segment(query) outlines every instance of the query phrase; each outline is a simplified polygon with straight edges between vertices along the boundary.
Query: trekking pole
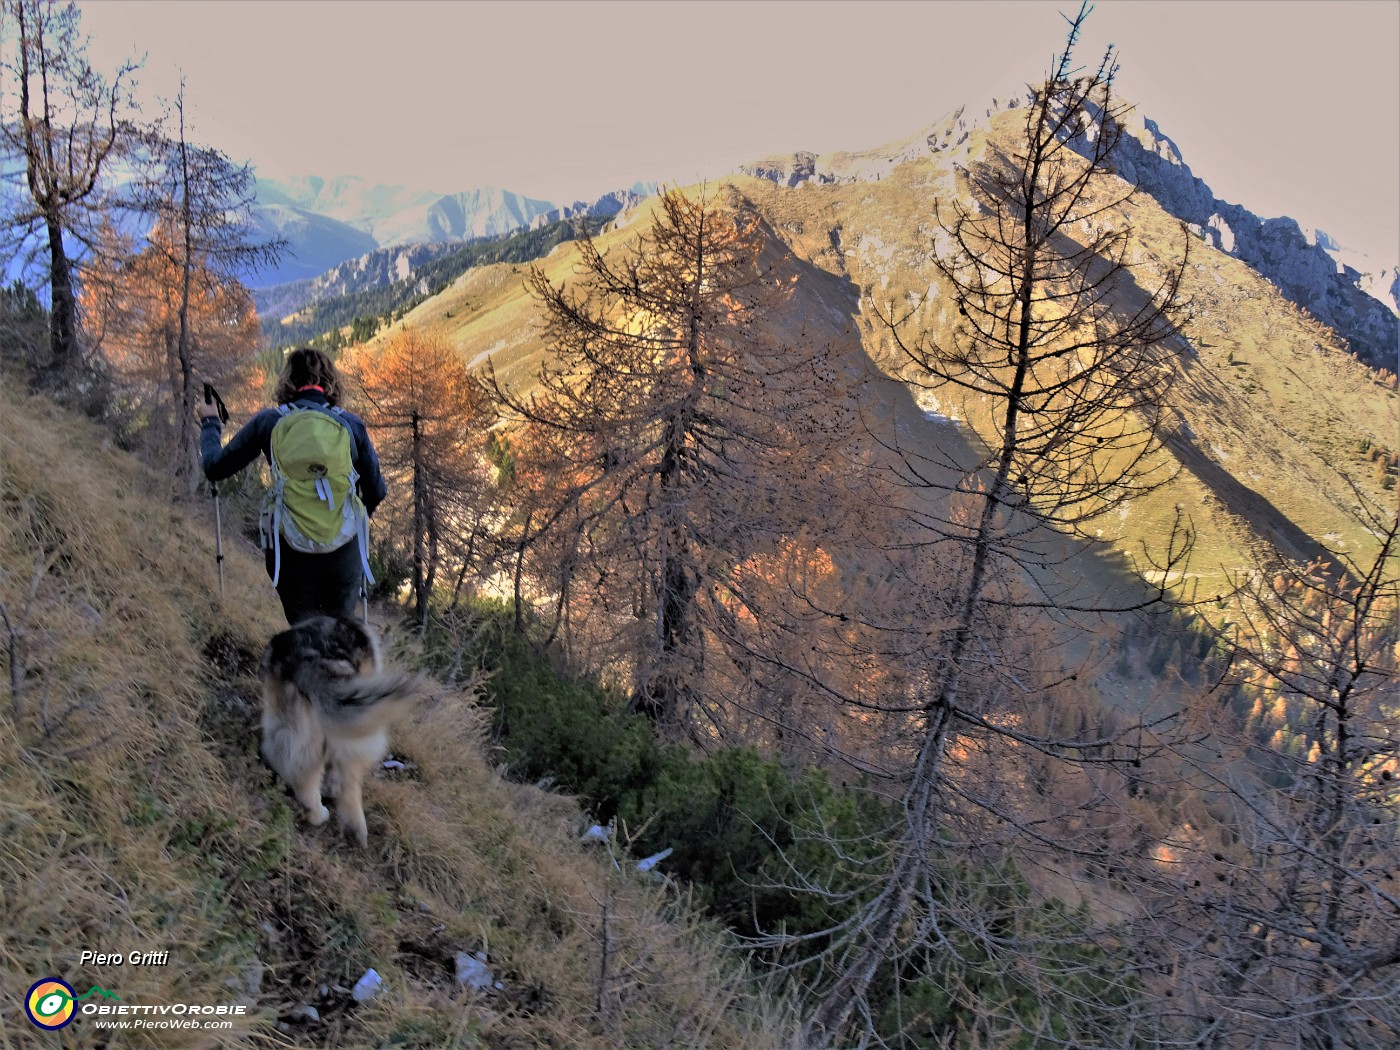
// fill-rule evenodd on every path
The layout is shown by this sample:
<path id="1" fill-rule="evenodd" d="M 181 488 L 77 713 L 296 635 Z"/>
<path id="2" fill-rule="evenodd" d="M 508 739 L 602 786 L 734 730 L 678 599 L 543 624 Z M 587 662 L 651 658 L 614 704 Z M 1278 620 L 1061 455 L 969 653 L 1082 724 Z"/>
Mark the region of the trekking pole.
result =
<path id="1" fill-rule="evenodd" d="M 362 545 L 362 570 L 360 584 L 363 618 L 364 623 L 369 625 L 368 591 L 371 577 L 368 565 L 369 542 L 368 521 L 366 520 L 363 526 L 363 531 L 359 541 Z"/>
<path id="2" fill-rule="evenodd" d="M 224 597 L 224 584 L 222 536 L 219 491 L 217 483 L 210 483 L 214 502 L 214 512 L 216 527 L 216 561 L 219 591 L 221 601 Z"/>
<path id="3" fill-rule="evenodd" d="M 220 598 L 224 599 L 224 573 L 223 568 L 224 554 L 222 544 L 221 511 L 218 484 L 211 481 L 211 488 L 214 504 L 214 512 L 216 528 L 216 565 Z M 206 404 L 213 404 L 217 402 L 221 423 L 227 423 L 229 414 L 224 404 L 212 385 L 206 382 L 204 386 L 204 399 Z"/>

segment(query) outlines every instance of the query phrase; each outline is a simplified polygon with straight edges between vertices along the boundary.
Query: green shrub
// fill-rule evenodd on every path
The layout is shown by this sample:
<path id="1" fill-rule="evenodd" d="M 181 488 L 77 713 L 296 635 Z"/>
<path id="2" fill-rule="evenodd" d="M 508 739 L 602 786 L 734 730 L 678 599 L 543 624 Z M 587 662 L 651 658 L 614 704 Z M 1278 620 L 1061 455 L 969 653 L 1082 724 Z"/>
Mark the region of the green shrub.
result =
<path id="1" fill-rule="evenodd" d="M 492 673 L 487 685 L 496 743 L 504 749 L 510 774 L 526 781 L 542 781 L 581 797 L 599 822 L 615 820 L 638 858 L 670 848 L 662 870 L 688 883 L 698 903 L 739 936 L 819 933 L 850 917 L 880 884 L 861 869 L 879 863 L 881 846 L 900 821 L 896 804 L 861 785 L 835 784 L 822 769 L 791 769 L 746 747 L 730 747 L 704 753 L 656 740 L 650 720 L 628 711 L 626 697 L 561 668 L 513 629 L 513 610 L 505 603 L 476 603 L 467 623 L 439 617 L 430 622 L 424 652 L 440 669 L 458 664 L 468 636 L 473 659 Z M 1086 917 L 1054 901 L 1033 904 L 1035 895 L 1009 861 L 1001 871 L 980 872 L 950 858 L 944 878 L 948 898 L 972 899 L 978 914 L 1012 943 L 1040 942 L 1043 956 L 1029 979 L 1017 958 L 990 958 L 984 943 L 953 931 L 953 943 L 929 944 L 898 963 L 884 964 L 870 992 L 880 1029 L 899 1047 L 967 1046 L 981 1003 L 1000 1016 L 1049 1031 L 1070 1046 L 1079 1030 L 1110 1031 L 1115 1010 L 1137 991 L 1135 985 L 1112 976 L 1105 953 L 1064 935 L 1087 924 Z M 1080 1018 L 1043 999 L 1047 985 L 1082 1003 Z M 802 994 L 818 997 L 830 974 L 804 970 Z M 1019 1032 L 1005 1045 L 1016 1048 L 1043 1045 Z M 794 888 L 803 879 L 826 888 L 826 894 L 806 893 Z M 776 962 L 781 952 L 760 957 Z"/>
<path id="2" fill-rule="evenodd" d="M 819 833 L 851 840 L 894 821 L 890 802 L 870 792 L 835 788 L 825 773 L 815 769 L 791 770 L 747 747 L 724 748 L 702 755 L 682 745 L 659 743 L 649 720 L 628 711 L 626 697 L 561 669 L 512 629 L 513 610 L 501 603 L 478 603 L 473 628 L 477 660 L 492 673 L 486 691 L 492 710 L 495 742 L 505 750 L 510 775 L 525 781 L 544 781 L 582 798 L 598 822 L 616 821 L 637 857 L 672 848 L 663 869 L 689 883 L 711 914 L 742 936 L 785 928 L 792 931 L 824 927 L 832 918 L 818 899 L 779 888 L 794 881 L 788 863 L 809 875 L 833 882 L 836 858 Z M 441 668 L 449 663 L 453 642 L 430 631 L 426 650 Z"/>
<path id="3" fill-rule="evenodd" d="M 375 581 L 370 590 L 370 599 L 378 601 L 391 601 L 397 599 L 412 574 L 412 561 L 408 554 L 395 545 L 385 541 L 372 541 L 369 559 L 370 569 Z"/>

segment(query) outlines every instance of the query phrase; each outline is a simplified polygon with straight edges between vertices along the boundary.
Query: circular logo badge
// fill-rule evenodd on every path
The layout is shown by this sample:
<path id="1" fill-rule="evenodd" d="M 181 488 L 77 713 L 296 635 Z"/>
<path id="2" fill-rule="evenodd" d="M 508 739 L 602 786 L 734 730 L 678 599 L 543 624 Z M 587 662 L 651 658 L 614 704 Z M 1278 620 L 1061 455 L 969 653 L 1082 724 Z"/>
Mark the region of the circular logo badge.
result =
<path id="1" fill-rule="evenodd" d="M 29 1020 L 42 1029 L 55 1030 L 65 1027 L 74 1019 L 76 994 L 73 988 L 63 980 L 51 977 L 40 980 L 31 986 L 25 1000 L 25 1009 Z"/>

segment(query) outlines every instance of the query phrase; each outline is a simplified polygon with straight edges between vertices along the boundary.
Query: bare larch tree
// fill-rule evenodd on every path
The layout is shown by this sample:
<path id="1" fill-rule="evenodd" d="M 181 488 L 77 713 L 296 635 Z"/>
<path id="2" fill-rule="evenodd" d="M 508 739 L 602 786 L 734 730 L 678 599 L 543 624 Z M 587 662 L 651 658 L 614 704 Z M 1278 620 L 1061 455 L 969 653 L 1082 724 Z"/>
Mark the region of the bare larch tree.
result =
<path id="1" fill-rule="evenodd" d="M 918 454 L 891 442 L 902 485 L 925 498 L 911 503 L 908 533 L 942 572 L 941 615 L 904 690 L 884 699 L 885 711 L 903 718 L 914 741 L 900 779 L 902 821 L 890 833 L 865 903 L 834 928 L 823 960 L 834 976 L 801 1034 L 807 1047 L 838 1043 L 853 1021 L 873 1035 L 872 986 L 896 984 L 922 958 L 923 975 L 957 944 L 977 943 L 989 969 L 1023 967 L 1036 950 L 990 925 L 973 897 L 959 910 L 949 871 L 997 870 L 1031 848 L 1055 845 L 1055 823 L 1028 817 L 1021 796 L 990 771 L 1011 769 L 1008 755 L 1036 753 L 1083 768 L 1112 767 L 1115 743 L 1099 722 L 1080 735 L 1036 733 L 1055 683 L 1072 679 L 1073 667 L 1051 667 L 1014 644 L 1030 613 L 1064 620 L 1162 600 L 1161 587 L 1121 604 L 1087 595 L 1066 561 L 1094 542 L 1089 523 L 1168 480 L 1172 472 L 1160 450 L 1175 356 L 1185 348 L 1179 290 L 1186 257 L 1160 274 L 1133 267 L 1133 228 L 1124 208 L 1134 189 L 1115 177 L 1108 161 L 1121 134 L 1112 48 L 1092 73 L 1076 72 L 1070 57 L 1088 11 L 1087 3 L 1070 22 L 1067 45 L 1025 108 L 1020 135 L 988 134 L 986 154 L 967 171 L 962 196 L 936 201 L 935 265 L 945 320 L 910 334 L 911 311 L 875 308 L 908 383 L 956 406 L 976 438 L 975 462 Z M 1031 1016 L 1003 1019 L 1040 1039 L 1057 1038 L 1052 993 Z M 1164 580 L 1179 569 L 1190 543 L 1183 527 L 1167 538 L 1156 562 Z M 1088 817 L 1112 792 L 1096 789 L 1088 804 L 1062 807 L 1061 827 Z M 1085 836 L 1065 833 L 1066 856 L 1086 857 Z M 1098 1037 L 1111 1046 L 1134 1021 L 1126 1017 Z M 980 842 L 996 845 L 971 862 L 955 850 Z M 969 992 L 968 1011 L 992 1009 Z"/>
<path id="2" fill-rule="evenodd" d="M 660 197 L 654 219 L 606 256 L 591 238 L 580 239 L 579 281 L 557 286 L 536 266 L 528 284 L 542 305 L 548 357 L 532 390 L 517 394 L 489 375 L 504 413 L 519 422 L 511 440 L 518 478 L 537 478 L 530 519 L 537 546 L 554 551 L 555 580 L 547 585 L 560 610 L 590 608 L 592 631 L 611 624 L 624 639 L 618 646 L 631 670 L 633 706 L 675 731 L 694 736 L 702 714 L 708 625 L 719 614 L 733 570 L 744 558 L 795 528 L 789 495 L 811 477 L 795 463 L 827 435 L 849 427 L 828 391 L 837 380 L 818 347 L 808 347 L 800 335 L 787 343 L 765 331 L 761 322 L 787 292 L 763 252 L 771 241 L 736 193 L 724 200 L 672 191 Z"/>
<path id="3" fill-rule="evenodd" d="M 1 28 L 6 39 L 2 66 L 6 81 L 0 89 L 0 142 L 7 157 L 16 160 L 23 179 L 26 204 L 10 218 L 22 244 L 35 231 L 46 241 L 50 305 L 50 358 L 43 379 L 48 384 L 62 383 L 80 361 L 79 332 L 74 254 L 98 228 L 104 189 L 102 182 L 127 142 L 136 140 L 135 106 L 130 94 L 135 64 L 123 64 L 108 80 L 89 63 L 76 5 L 48 0 L 6 0 Z M 64 241 L 73 237 L 74 248 Z"/>
<path id="4" fill-rule="evenodd" d="M 1211 746 L 1182 753 L 1189 793 L 1209 819 L 1181 821 L 1144 863 L 1142 943 L 1157 946 L 1160 970 L 1171 975 L 1175 995 L 1163 1000 L 1164 1025 L 1186 1044 L 1214 1050 L 1246 1046 L 1365 1050 L 1394 1046 L 1400 1038 L 1400 761 L 1400 524 L 1392 511 L 1369 522 L 1380 543 L 1373 557 L 1357 560 L 1333 551 L 1326 562 L 1298 568 L 1280 560 L 1246 578 L 1234 621 L 1218 633 L 1227 668 L 1213 694 Z"/>

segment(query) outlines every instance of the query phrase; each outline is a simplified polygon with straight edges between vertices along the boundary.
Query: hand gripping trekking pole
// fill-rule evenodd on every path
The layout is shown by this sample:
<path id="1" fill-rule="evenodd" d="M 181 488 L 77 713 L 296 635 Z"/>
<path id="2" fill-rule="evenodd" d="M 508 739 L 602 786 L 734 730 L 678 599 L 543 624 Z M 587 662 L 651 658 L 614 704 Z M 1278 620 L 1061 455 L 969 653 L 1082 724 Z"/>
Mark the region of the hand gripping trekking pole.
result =
<path id="1" fill-rule="evenodd" d="M 224 577 L 223 566 L 224 556 L 222 543 L 221 513 L 218 484 L 211 482 L 211 489 L 214 502 L 214 510 L 216 529 L 216 565 L 220 598 L 224 598 Z M 227 423 L 229 416 L 228 410 L 212 385 L 206 382 L 203 386 L 204 400 L 207 405 L 217 403 L 221 423 Z"/>

